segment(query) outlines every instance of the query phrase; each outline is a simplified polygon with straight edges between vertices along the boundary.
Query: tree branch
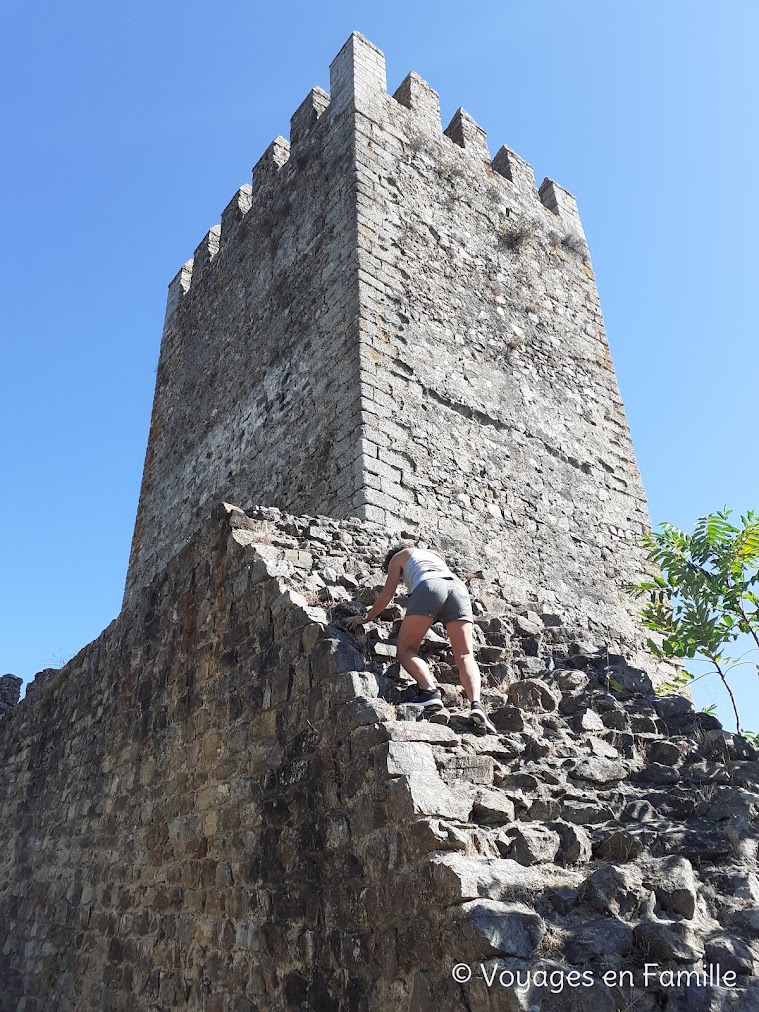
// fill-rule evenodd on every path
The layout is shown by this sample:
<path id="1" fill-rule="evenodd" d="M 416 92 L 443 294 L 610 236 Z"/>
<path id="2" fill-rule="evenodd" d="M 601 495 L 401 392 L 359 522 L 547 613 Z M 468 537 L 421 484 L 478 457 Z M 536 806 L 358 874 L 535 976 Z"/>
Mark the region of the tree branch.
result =
<path id="1" fill-rule="evenodd" d="M 724 673 L 717 660 L 712 657 L 710 660 L 715 666 L 726 690 L 730 698 L 733 708 L 736 721 L 736 732 L 741 735 L 740 719 L 735 698 Z"/>

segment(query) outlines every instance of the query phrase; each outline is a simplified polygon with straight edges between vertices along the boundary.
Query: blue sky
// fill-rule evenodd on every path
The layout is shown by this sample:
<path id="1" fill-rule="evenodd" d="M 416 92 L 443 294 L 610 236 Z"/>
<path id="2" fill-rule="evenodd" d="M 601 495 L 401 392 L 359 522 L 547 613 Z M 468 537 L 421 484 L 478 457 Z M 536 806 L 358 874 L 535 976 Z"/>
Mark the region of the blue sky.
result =
<path id="1" fill-rule="evenodd" d="M 754 2 L 575 2 L 446 4 L 438 2 L 326 5 L 134 0 L 128 5 L 7 0 L 0 15 L 0 68 L 4 156 L 0 165 L 5 226 L 2 259 L 2 496 L 0 500 L 0 668 L 28 679 L 44 666 L 58 666 L 98 634 L 119 611 L 144 456 L 167 286 L 275 135 L 288 133 L 289 117 L 314 84 L 328 89 L 328 65 L 352 29 L 361 31 L 386 52 L 390 90 L 413 68 L 440 93 L 444 124 L 461 104 L 487 129 L 492 154 L 505 142 L 535 166 L 538 182 L 547 174 L 576 194 L 591 249 L 614 360 L 654 523 L 666 519 L 689 529 L 696 517 L 726 503 L 739 511 L 758 506 L 755 404 L 759 359 L 755 328 L 759 232 L 756 50 L 759 9 Z M 754 674 L 737 679 L 746 726 L 759 730 Z M 716 687 L 707 679 L 698 691 L 700 705 L 711 703 Z"/>

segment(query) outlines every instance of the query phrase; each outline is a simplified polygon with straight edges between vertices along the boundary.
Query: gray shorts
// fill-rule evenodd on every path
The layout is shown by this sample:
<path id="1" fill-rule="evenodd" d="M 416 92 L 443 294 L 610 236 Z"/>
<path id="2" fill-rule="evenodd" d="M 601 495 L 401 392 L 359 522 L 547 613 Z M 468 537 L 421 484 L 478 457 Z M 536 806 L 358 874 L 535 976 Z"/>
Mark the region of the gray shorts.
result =
<path id="1" fill-rule="evenodd" d="M 470 598 L 465 584 L 457 578 L 434 578 L 424 580 L 414 589 L 408 601 L 406 615 L 431 616 L 444 624 L 457 620 L 473 621 L 473 616 Z"/>

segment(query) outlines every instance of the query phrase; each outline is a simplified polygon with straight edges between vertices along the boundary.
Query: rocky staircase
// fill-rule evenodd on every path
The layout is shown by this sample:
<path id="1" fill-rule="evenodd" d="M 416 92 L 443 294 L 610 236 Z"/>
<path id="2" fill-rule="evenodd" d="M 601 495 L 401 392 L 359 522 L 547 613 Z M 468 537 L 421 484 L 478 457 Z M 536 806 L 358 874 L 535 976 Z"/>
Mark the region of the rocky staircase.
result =
<path id="1" fill-rule="evenodd" d="M 343 616 L 374 599 L 391 533 L 366 521 L 287 516 L 276 510 L 225 507 L 215 512 L 137 601 L 61 670 L 41 672 L 16 706 L 18 679 L 5 677 L 0 722 L 0 1008 L 22 1012 L 149 1008 L 155 1012 L 620 1012 L 757 1012 L 759 905 L 756 827 L 759 761 L 753 746 L 680 697 L 659 698 L 630 645 L 607 648 L 536 601 L 512 602 L 486 572 L 473 580 L 477 646 L 494 733 L 483 733 L 469 721 L 443 630 L 433 629 L 423 648 L 445 693 L 447 713 L 425 721 L 403 704 L 412 685 L 397 666 L 393 642 L 404 608 L 399 598 L 376 626 L 356 636 L 344 626 Z M 437 546 L 460 573 L 477 566 L 449 544 Z"/>
<path id="2" fill-rule="evenodd" d="M 647 674 L 618 655 L 580 641 L 554 616 L 507 602 L 497 614 L 475 601 L 477 654 L 483 674 L 483 698 L 498 734 L 482 733 L 469 722 L 443 629 L 434 626 L 422 648 L 443 690 L 447 711 L 426 721 L 402 702 L 413 687 L 395 662 L 393 644 L 403 615 L 401 598 L 382 617 L 387 621 L 354 638 L 340 622 L 356 600 L 373 601 L 382 579 L 372 563 L 384 546 L 368 542 L 359 522 L 284 518 L 262 509 L 249 518 L 256 549 L 303 595 L 343 658 L 334 688 L 341 703 L 338 719 L 324 741 L 334 765 L 339 803 L 346 810 L 351 842 L 367 873 L 360 890 L 374 945 L 391 947 L 400 972 L 413 979 L 409 1009 L 636 1009 L 759 1009 L 754 971 L 759 951 L 759 888 L 756 819 L 759 809 L 759 753 L 744 737 L 726 732 L 715 717 L 695 711 L 687 697 L 658 697 Z M 536 968 L 564 975 L 586 973 L 585 984 L 551 989 L 533 979 Z M 489 972 L 533 973 L 528 988 L 494 987 Z M 398 1000 L 389 977 L 376 1007 Z"/>

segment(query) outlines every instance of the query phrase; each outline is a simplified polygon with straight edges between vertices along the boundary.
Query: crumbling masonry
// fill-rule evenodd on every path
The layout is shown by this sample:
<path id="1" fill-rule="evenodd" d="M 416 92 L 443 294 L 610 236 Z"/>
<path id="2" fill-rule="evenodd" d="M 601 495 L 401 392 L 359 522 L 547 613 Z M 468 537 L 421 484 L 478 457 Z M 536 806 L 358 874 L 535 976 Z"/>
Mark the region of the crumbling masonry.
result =
<path id="1" fill-rule="evenodd" d="M 0 678 L 0 1011 L 55 1012 L 102 1010 L 510 1012 L 748 1012 L 757 1008 L 759 752 L 682 698 L 657 698 L 624 585 L 641 571 L 636 539 L 649 520 L 608 350 L 585 242 L 573 198 L 551 180 L 536 189 L 530 167 L 505 147 L 491 161 L 482 129 L 461 109 L 443 134 L 436 93 L 413 73 L 389 97 L 381 52 L 354 34 L 331 66 L 331 96 L 315 89 L 291 119 L 290 143 L 277 138 L 170 288 L 149 443 L 124 603 L 120 616 L 62 670 L 41 672 L 18 704 L 18 679 Z M 450 720 L 418 721 L 402 705 L 409 687 L 393 656 L 403 597 L 373 626 L 352 636 L 340 619 L 381 585 L 380 559 L 400 529 L 443 551 L 459 572 L 472 571 L 476 645 L 496 734 L 477 733 L 466 718 L 443 631 L 434 627 L 423 648 L 444 691 Z M 527 990 L 500 984 L 515 972 L 532 975 Z"/>

